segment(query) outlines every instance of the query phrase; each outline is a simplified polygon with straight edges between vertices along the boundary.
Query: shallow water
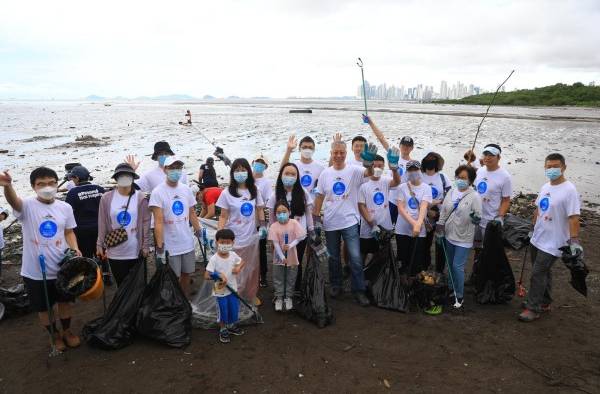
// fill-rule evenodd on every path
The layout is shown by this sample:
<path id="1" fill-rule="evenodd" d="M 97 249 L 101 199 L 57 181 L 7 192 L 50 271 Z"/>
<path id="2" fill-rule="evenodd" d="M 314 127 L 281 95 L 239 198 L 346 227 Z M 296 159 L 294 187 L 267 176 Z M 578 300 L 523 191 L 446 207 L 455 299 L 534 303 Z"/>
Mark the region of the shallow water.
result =
<path id="1" fill-rule="evenodd" d="M 154 142 L 164 139 L 170 142 L 174 151 L 185 161 L 188 174 L 195 176 L 198 167 L 215 149 L 199 134 L 202 133 L 222 147 L 230 158 L 245 157 L 250 160 L 262 153 L 274 164 L 279 163 L 289 134 L 311 135 L 318 143 L 316 158 L 327 160 L 330 138 L 336 132 L 342 132 L 348 141 L 358 133 L 374 140 L 369 128 L 360 119 L 361 101 L 297 100 L 269 101 L 229 101 L 183 103 L 143 102 L 115 102 L 110 106 L 88 102 L 0 102 L 0 135 L 9 154 L 0 154 L 0 167 L 11 169 L 18 191 L 29 191 L 28 175 L 35 166 L 46 165 L 58 170 L 60 177 L 64 174 L 64 163 L 80 162 L 93 172 L 96 181 L 103 183 L 108 181 L 113 169 L 130 152 L 142 159 L 141 172 L 156 165 L 149 158 Z M 587 108 L 536 108 L 494 107 L 491 112 L 496 115 L 507 115 L 511 118 L 490 118 L 485 121 L 476 149 L 479 153 L 485 143 L 495 142 L 503 147 L 502 165 L 514 176 L 515 191 L 536 192 L 544 182 L 543 159 L 548 153 L 559 151 L 567 157 L 568 176 L 576 185 L 585 201 L 600 205 L 600 188 L 596 179 L 600 164 L 598 141 L 600 134 L 600 110 Z M 372 117 L 390 140 L 397 143 L 403 135 L 412 135 L 417 146 L 412 157 L 420 159 L 427 148 L 436 150 L 446 158 L 445 173 L 451 175 L 472 141 L 480 118 L 463 114 L 478 114 L 485 111 L 485 107 L 375 102 L 369 104 L 372 111 L 383 110 L 406 111 L 411 113 L 371 112 Z M 61 147 L 82 135 L 92 135 L 106 142 L 104 147 Z M 514 116 L 536 116 L 590 118 L 586 121 L 518 119 Z M 183 127 L 178 125 L 186 109 L 192 110 L 194 127 Z M 313 108 L 313 114 L 289 114 L 289 108 Z M 219 162 L 216 166 L 219 175 L 226 177 L 229 171 Z M 276 176 L 276 165 L 266 171 L 271 178 Z M 464 115 L 444 115 L 449 112 L 457 112 Z M 31 140 L 42 135 L 49 138 Z"/>

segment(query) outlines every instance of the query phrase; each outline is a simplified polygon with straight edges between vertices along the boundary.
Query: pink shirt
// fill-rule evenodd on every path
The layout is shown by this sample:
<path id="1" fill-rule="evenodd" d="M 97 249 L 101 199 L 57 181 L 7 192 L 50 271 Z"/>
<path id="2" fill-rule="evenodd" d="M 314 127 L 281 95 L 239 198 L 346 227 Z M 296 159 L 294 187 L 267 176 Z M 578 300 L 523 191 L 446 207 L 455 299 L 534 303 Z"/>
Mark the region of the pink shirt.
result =
<path id="1" fill-rule="evenodd" d="M 299 222 L 294 219 L 289 219 L 287 223 L 283 224 L 276 222 L 271 225 L 269 229 L 268 239 L 275 243 L 279 244 L 282 250 L 285 243 L 285 234 L 288 233 L 288 245 L 297 240 L 301 240 L 306 237 L 306 230 L 301 226 Z M 297 252 L 297 248 L 295 246 L 288 249 L 287 257 L 288 265 L 297 265 L 299 264 Z M 277 265 L 283 265 L 283 262 L 277 257 L 277 253 L 273 253 L 273 263 Z"/>

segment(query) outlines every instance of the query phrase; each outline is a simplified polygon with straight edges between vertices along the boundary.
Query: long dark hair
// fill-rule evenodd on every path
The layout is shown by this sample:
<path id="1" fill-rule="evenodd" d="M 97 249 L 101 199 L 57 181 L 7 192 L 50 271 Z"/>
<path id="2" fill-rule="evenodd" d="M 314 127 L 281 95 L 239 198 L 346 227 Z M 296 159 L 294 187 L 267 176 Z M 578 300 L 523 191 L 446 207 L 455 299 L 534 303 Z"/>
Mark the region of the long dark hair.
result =
<path id="1" fill-rule="evenodd" d="M 233 196 L 239 198 L 238 189 L 239 186 L 237 182 L 234 178 L 234 170 L 239 167 L 243 167 L 248 173 L 248 177 L 245 183 L 247 188 L 250 193 L 252 199 L 256 199 L 257 195 L 257 190 L 251 168 L 249 163 L 246 159 L 242 158 L 238 158 L 233 161 L 230 168 L 230 180 L 228 188 L 229 193 Z"/>
<path id="2" fill-rule="evenodd" d="M 290 210 L 291 212 L 291 216 L 303 216 L 306 211 L 306 198 L 304 190 L 300 182 L 300 173 L 297 167 L 294 163 L 287 163 L 280 168 L 279 174 L 276 182 L 275 195 L 276 201 L 283 200 L 287 202 L 287 194 L 282 181 L 282 175 L 285 168 L 290 166 L 296 169 L 297 178 L 292 188 L 292 196 Z"/>

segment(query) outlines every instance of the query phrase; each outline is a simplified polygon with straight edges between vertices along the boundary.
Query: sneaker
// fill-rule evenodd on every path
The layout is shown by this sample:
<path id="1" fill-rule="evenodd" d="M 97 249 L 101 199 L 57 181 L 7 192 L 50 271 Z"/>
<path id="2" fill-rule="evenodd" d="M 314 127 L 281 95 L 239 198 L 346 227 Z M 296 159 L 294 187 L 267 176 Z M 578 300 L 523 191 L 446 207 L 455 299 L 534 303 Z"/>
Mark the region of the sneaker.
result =
<path id="1" fill-rule="evenodd" d="M 426 314 L 434 316 L 439 315 L 443 312 L 443 310 L 442 306 L 438 305 L 434 305 L 429 308 L 425 309 L 424 311 Z"/>
<path id="2" fill-rule="evenodd" d="M 229 331 L 226 329 L 221 329 L 219 332 L 219 341 L 222 343 L 228 343 L 232 340 L 230 338 Z"/>
<path id="3" fill-rule="evenodd" d="M 265 288 L 268 287 L 268 283 L 266 279 L 267 278 L 260 278 L 259 285 L 261 288 Z"/>
<path id="4" fill-rule="evenodd" d="M 518 319 L 523 322 L 532 322 L 535 320 L 539 319 L 540 315 L 539 313 L 533 311 L 528 309 L 524 309 L 522 313 L 519 315 Z"/>
<path id="5" fill-rule="evenodd" d="M 364 292 L 356 292 L 355 294 L 354 292 L 354 297 L 357 303 L 361 306 L 366 307 L 370 305 L 369 299 L 366 296 Z"/>
<path id="6" fill-rule="evenodd" d="M 62 338 L 67 346 L 71 348 L 75 348 L 79 346 L 80 346 L 81 343 L 80 338 L 72 333 L 71 330 L 65 330 L 62 335 Z"/>
<path id="7" fill-rule="evenodd" d="M 293 303 L 292 298 L 288 298 L 290 297 L 286 298 L 285 297 L 284 303 L 285 301 L 285 308 L 287 311 L 291 311 L 293 307 Z"/>
<path id="8" fill-rule="evenodd" d="M 280 312 L 282 311 L 283 307 L 283 299 L 279 297 L 275 300 L 275 311 Z"/>
<path id="9" fill-rule="evenodd" d="M 340 296 L 342 293 L 342 289 L 338 287 L 331 287 L 330 290 L 330 296 L 335 299 L 336 298 L 340 297 Z"/>
<path id="10" fill-rule="evenodd" d="M 57 351 L 63 352 L 66 348 L 66 346 L 64 342 L 60 333 L 55 333 L 54 338 L 54 345 Z M 52 341 L 50 341 L 50 345 L 52 346 Z"/>
<path id="11" fill-rule="evenodd" d="M 245 334 L 245 331 L 237 326 L 238 325 L 234 325 L 232 326 L 227 328 L 229 334 L 232 335 L 237 336 L 241 336 Z"/>

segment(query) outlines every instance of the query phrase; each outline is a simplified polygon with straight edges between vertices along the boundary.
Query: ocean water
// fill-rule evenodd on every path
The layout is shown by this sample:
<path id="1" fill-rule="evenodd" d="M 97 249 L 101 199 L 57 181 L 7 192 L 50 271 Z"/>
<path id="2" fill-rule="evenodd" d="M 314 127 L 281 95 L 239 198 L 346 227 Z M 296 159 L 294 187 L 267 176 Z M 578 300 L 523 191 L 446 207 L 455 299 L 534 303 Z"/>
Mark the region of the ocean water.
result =
<path id="1" fill-rule="evenodd" d="M 245 157 L 250 161 L 262 153 L 271 163 L 266 176 L 275 177 L 289 134 L 310 135 L 317 141 L 316 159 L 326 161 L 329 154 L 329 142 L 334 133 L 341 132 L 347 141 L 359 134 L 375 141 L 369 127 L 361 122 L 362 101 L 293 100 L 238 100 L 182 103 L 148 102 L 114 102 L 109 106 L 95 102 L 18 102 L 12 101 L 0 102 L 0 134 L 6 153 L 0 154 L 0 168 L 11 170 L 18 192 L 30 192 L 28 177 L 31 170 L 40 165 L 50 166 L 64 175 L 64 163 L 80 162 L 91 171 L 97 182 L 108 184 L 113 168 L 129 154 L 136 154 L 141 161 L 140 172 L 156 166 L 149 156 L 156 141 L 167 140 L 177 155 L 185 161 L 185 172 L 195 177 L 199 166 L 215 150 L 207 139 L 222 147 L 229 158 Z M 567 177 L 573 181 L 587 204 L 600 204 L 599 169 L 600 110 L 585 108 L 539 108 L 493 107 L 491 113 L 493 117 L 486 119 L 476 146 L 478 154 L 486 143 L 498 143 L 503 147 L 502 164 L 513 176 L 515 192 L 537 192 L 544 181 L 543 160 L 548 153 L 559 152 L 567 156 Z M 409 135 L 415 139 L 413 158 L 420 159 L 427 150 L 435 150 L 444 156 L 446 162 L 444 172 L 451 176 L 471 143 L 485 107 L 379 102 L 369 102 L 371 116 L 390 141 L 397 144 L 402 136 Z M 75 137 L 89 134 L 102 141 L 94 146 L 85 146 L 75 143 Z M 187 109 L 193 113 L 194 126 L 186 127 L 178 125 Z M 218 161 L 215 169 L 220 177 L 228 179 L 228 169 Z M 313 108 L 313 114 L 289 114 L 290 108 Z"/>

